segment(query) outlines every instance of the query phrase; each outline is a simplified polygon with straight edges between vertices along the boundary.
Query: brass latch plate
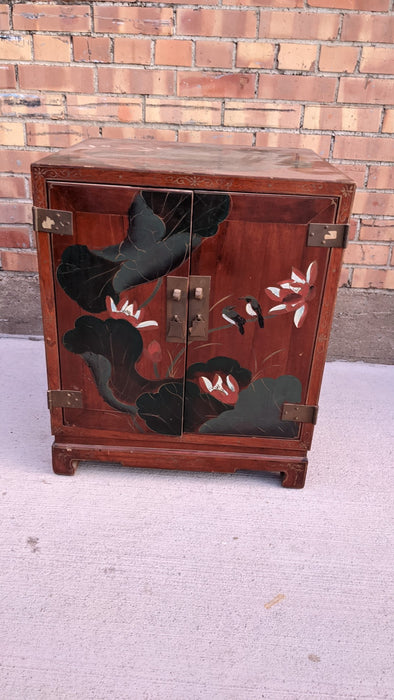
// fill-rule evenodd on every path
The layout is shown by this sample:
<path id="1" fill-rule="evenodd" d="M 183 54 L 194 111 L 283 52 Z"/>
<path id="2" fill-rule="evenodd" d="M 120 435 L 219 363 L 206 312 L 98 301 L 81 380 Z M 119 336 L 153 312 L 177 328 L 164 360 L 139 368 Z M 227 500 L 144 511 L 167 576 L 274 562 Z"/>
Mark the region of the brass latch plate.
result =
<path id="1" fill-rule="evenodd" d="M 69 211 L 65 211 L 33 207 L 33 223 L 35 231 L 40 232 L 52 233 L 64 235 L 73 235 L 73 214 Z"/>
<path id="2" fill-rule="evenodd" d="M 189 339 L 201 341 L 208 339 L 208 328 L 210 304 L 210 288 L 211 280 L 210 276 L 204 276 L 190 275 L 189 284 L 189 301 L 188 324 Z"/>
<path id="3" fill-rule="evenodd" d="M 318 411 L 318 406 L 312 405 L 304 405 L 300 404 L 284 403 L 282 407 L 281 420 L 291 421 L 316 424 Z"/>
<path id="4" fill-rule="evenodd" d="M 82 391 L 64 390 L 51 390 L 47 392 L 48 407 L 50 411 L 55 408 L 82 408 L 83 404 L 82 399 Z"/>
<path id="5" fill-rule="evenodd" d="M 345 248 L 347 244 L 347 240 L 349 228 L 348 224 L 333 224 L 311 223 L 308 228 L 307 246 L 313 247 L 338 248 Z"/>
<path id="6" fill-rule="evenodd" d="M 186 341 L 187 308 L 188 282 L 188 278 L 184 277 L 176 277 L 169 276 L 167 279 L 166 299 L 167 313 L 167 321 L 166 342 L 172 342 L 181 343 Z"/>

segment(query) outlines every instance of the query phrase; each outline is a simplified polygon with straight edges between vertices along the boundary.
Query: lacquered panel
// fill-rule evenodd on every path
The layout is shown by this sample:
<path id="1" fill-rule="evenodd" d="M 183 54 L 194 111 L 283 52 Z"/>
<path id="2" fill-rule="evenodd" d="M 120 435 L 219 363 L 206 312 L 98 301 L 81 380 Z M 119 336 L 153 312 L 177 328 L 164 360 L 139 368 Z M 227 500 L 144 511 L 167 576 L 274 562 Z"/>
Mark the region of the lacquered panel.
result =
<path id="1" fill-rule="evenodd" d="M 310 198 L 231 193 L 228 215 L 217 235 L 191 253 L 191 275 L 211 275 L 210 307 L 207 339 L 202 342 L 189 338 L 187 350 L 187 372 L 184 427 L 186 432 L 197 432 L 208 435 L 231 435 L 265 437 L 294 438 L 298 436 L 300 424 L 280 419 L 283 402 L 298 403 L 305 401 L 329 255 L 327 248 L 306 248 L 307 224 L 311 221 L 333 222 L 337 203 L 330 198 Z"/>
<path id="2" fill-rule="evenodd" d="M 183 396 L 185 335 L 176 342 L 167 343 L 166 337 L 169 320 L 166 316 L 166 274 L 171 275 L 174 270 L 187 278 L 189 265 L 192 193 L 187 191 L 175 192 L 136 189 L 125 187 L 76 186 L 71 184 L 51 184 L 50 189 L 51 207 L 74 211 L 74 234 L 71 240 L 68 236 L 53 236 L 53 256 L 56 273 L 56 300 L 62 385 L 66 389 L 82 390 L 84 409 L 64 409 L 65 424 L 143 433 L 151 430 L 143 417 L 151 394 L 161 392 L 171 397 L 174 379 L 181 384 Z M 165 415 L 156 417 L 153 428 L 164 434 L 180 434 L 182 423 L 182 401 L 167 401 Z"/>

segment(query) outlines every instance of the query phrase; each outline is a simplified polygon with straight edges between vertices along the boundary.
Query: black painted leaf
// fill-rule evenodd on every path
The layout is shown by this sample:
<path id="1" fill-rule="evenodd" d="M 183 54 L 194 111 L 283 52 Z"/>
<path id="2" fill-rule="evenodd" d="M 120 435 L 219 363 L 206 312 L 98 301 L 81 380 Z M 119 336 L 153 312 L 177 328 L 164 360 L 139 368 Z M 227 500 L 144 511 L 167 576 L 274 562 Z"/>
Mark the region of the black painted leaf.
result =
<path id="1" fill-rule="evenodd" d="M 141 193 L 146 203 L 152 210 L 163 222 L 165 226 L 165 239 L 180 233 L 189 233 L 190 229 L 191 207 L 191 193 L 186 193 L 166 191 L 167 192 L 145 190 Z"/>
<path id="2" fill-rule="evenodd" d="M 105 296 L 111 296 L 116 304 L 122 291 L 162 277 L 178 267 L 187 259 L 190 253 L 191 205 L 191 193 L 142 191 L 136 195 L 128 211 L 129 222 L 128 231 L 124 240 L 118 244 L 99 250 L 90 250 L 85 246 L 77 245 L 71 246 L 64 251 L 57 273 L 58 280 L 65 292 L 83 308 L 88 311 L 98 313 L 105 310 Z M 228 215 L 230 204 L 230 196 L 221 194 L 196 193 L 193 211 L 193 244 L 196 248 L 205 237 L 213 236 L 217 232 L 219 224 Z"/>
<path id="3" fill-rule="evenodd" d="M 143 394 L 137 399 L 136 403 L 140 417 L 144 420 L 150 429 L 161 434 L 172 435 L 180 435 L 182 431 L 182 416 L 184 412 L 184 432 L 196 432 L 203 423 L 210 419 L 231 408 L 218 401 L 213 397 L 200 393 L 198 386 L 191 382 L 186 382 L 186 389 L 183 412 L 183 381 L 176 380 L 165 384 L 158 391 Z"/>
<path id="4" fill-rule="evenodd" d="M 160 388 L 157 392 L 145 393 L 138 397 L 136 403 L 140 417 L 144 420 L 149 428 L 155 432 L 167 435 L 180 435 L 182 430 L 183 386 L 183 381 L 171 381 Z"/>
<path id="5" fill-rule="evenodd" d="M 99 313 L 105 309 L 105 299 L 107 295 L 112 297 L 116 304 L 119 300 L 119 296 L 113 287 L 113 279 L 121 264 L 103 258 L 83 245 L 73 245 L 65 249 L 62 256 L 61 262 L 57 270 L 57 278 L 64 291 L 85 310 L 94 313 Z"/>
<path id="6" fill-rule="evenodd" d="M 127 321 L 122 319 L 116 320 L 110 318 L 104 321 L 92 316 L 84 316 L 77 319 L 74 329 L 67 332 L 63 338 L 63 343 L 66 349 L 83 357 L 91 369 L 100 393 L 105 400 L 119 410 L 128 410 L 108 401 L 109 391 L 120 404 L 134 404 L 137 397 L 146 387 L 149 382 L 138 374 L 134 366 L 141 355 L 143 345 L 140 332 Z"/>
<path id="7" fill-rule="evenodd" d="M 198 432 L 201 425 L 227 411 L 232 411 L 233 407 L 225 404 L 208 394 L 201 393 L 197 385 L 187 381 L 186 384 L 184 412 L 184 428 L 185 432 Z"/>
<path id="8" fill-rule="evenodd" d="M 119 293 L 124 290 L 162 277 L 181 265 L 189 257 L 190 240 L 189 233 L 181 233 L 166 240 L 158 242 L 150 248 L 146 248 L 143 250 L 135 250 L 125 261 L 120 267 L 114 278 L 113 283 L 114 289 Z"/>
<path id="9" fill-rule="evenodd" d="M 198 431 L 201 425 L 227 411 L 232 411 L 234 407 L 207 392 L 201 392 L 197 384 L 199 377 L 203 376 L 213 380 L 214 375 L 219 374 L 224 382 L 229 374 L 237 381 L 239 389 L 246 387 L 251 382 L 251 373 L 248 369 L 242 368 L 238 362 L 231 358 L 223 356 L 219 356 L 210 359 L 206 362 L 196 363 L 190 366 L 187 370 L 187 378 L 185 390 L 184 425 L 186 432 L 194 432 Z"/>
<path id="10" fill-rule="evenodd" d="M 135 414 L 136 410 L 135 406 L 119 401 L 114 394 L 111 388 L 110 383 L 112 371 L 112 367 L 110 361 L 105 357 L 101 355 L 88 352 L 80 354 L 92 372 L 94 378 L 99 392 L 103 399 L 112 407 L 120 411 Z"/>
<path id="11" fill-rule="evenodd" d="M 297 403 L 301 401 L 302 386 L 300 382 L 295 376 L 285 375 L 276 379 L 266 378 L 256 380 L 248 387 L 239 393 L 238 401 L 233 410 L 209 421 L 200 427 L 200 433 L 223 435 L 263 436 L 287 438 L 293 438 L 298 435 L 299 425 L 292 421 L 282 421 L 280 417 L 283 402 Z"/>
<path id="12" fill-rule="evenodd" d="M 194 196 L 192 224 L 193 236 L 193 244 L 198 243 L 197 237 L 210 237 L 216 234 L 220 223 L 226 219 L 229 213 L 231 200 L 230 196 L 226 194 L 202 193 L 196 192 Z"/>
<path id="13" fill-rule="evenodd" d="M 189 256 L 190 238 L 191 195 L 187 193 L 149 192 L 145 191 L 136 196 L 131 205 L 128 213 L 129 219 L 128 233 L 124 241 L 119 245 L 106 248 L 99 254 L 108 259 L 122 263 L 113 280 L 114 290 L 118 292 L 161 277 L 182 264 Z"/>

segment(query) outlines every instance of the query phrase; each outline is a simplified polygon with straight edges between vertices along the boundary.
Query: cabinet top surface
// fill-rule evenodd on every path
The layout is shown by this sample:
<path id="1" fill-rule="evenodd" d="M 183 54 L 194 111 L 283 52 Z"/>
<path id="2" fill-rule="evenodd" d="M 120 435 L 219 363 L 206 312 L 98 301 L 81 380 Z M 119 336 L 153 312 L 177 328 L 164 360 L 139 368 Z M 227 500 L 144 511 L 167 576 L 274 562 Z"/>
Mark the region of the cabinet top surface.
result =
<path id="1" fill-rule="evenodd" d="M 188 175 L 196 175 L 255 178 L 315 181 L 325 181 L 348 184 L 352 182 L 348 177 L 312 151 L 307 149 L 252 148 L 188 144 L 126 140 L 90 139 L 69 148 L 52 153 L 32 165 L 60 168 L 76 168 L 116 170 L 139 172 L 173 173 Z"/>

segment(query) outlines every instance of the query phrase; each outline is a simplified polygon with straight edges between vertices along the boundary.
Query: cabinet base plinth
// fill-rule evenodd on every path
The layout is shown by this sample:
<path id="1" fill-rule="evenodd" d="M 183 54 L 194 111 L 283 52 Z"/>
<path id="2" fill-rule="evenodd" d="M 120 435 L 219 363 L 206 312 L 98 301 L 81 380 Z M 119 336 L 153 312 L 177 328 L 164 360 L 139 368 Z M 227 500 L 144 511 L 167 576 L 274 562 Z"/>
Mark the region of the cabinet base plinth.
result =
<path id="1" fill-rule="evenodd" d="M 208 450 L 168 449 L 157 449 L 141 447 L 126 447 L 102 445 L 72 444 L 61 444 L 54 442 L 52 449 L 53 470 L 56 474 L 70 476 L 74 474 L 80 461 L 119 463 L 123 466 L 128 467 L 158 468 L 185 471 L 195 471 L 233 473 L 240 470 L 278 472 L 282 475 L 282 486 L 288 488 L 304 488 L 308 460 L 305 455 L 280 455 Z"/>

